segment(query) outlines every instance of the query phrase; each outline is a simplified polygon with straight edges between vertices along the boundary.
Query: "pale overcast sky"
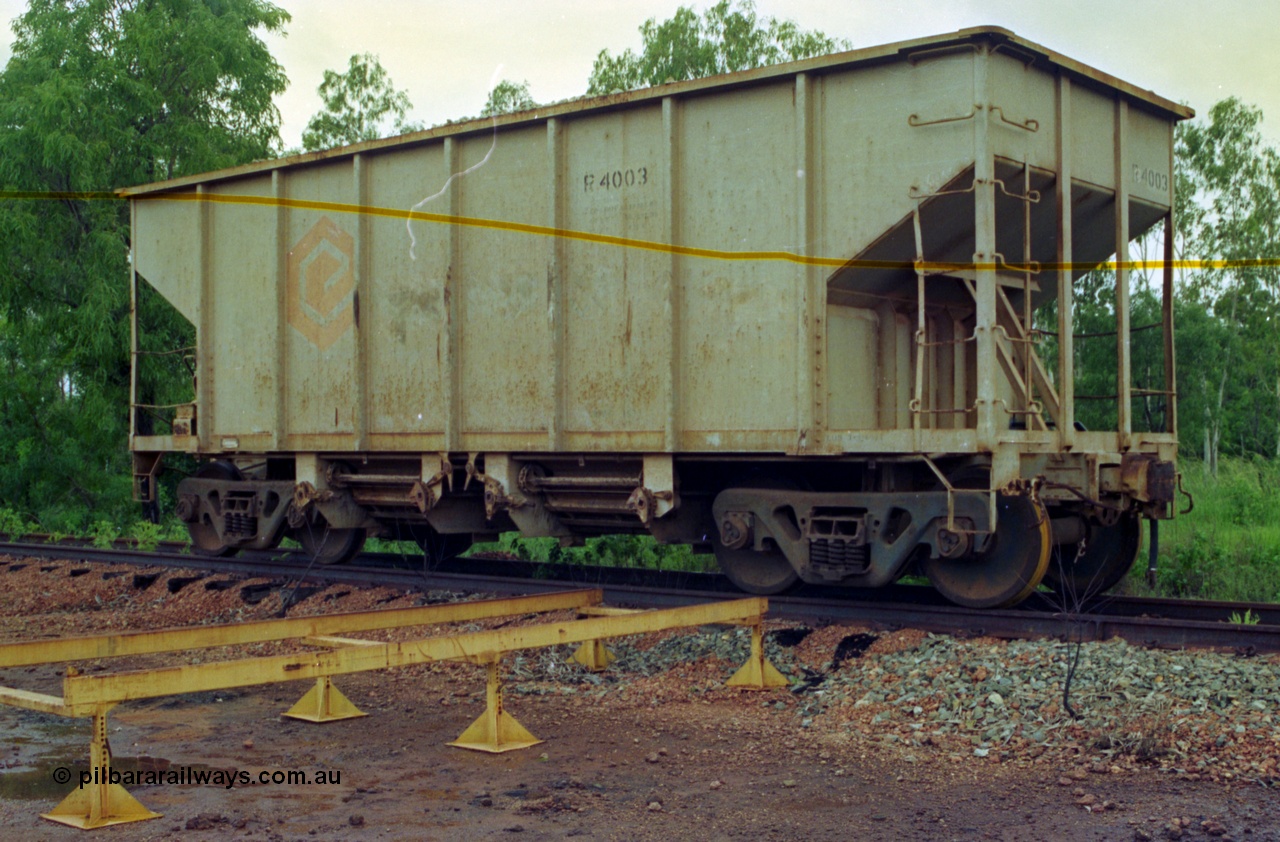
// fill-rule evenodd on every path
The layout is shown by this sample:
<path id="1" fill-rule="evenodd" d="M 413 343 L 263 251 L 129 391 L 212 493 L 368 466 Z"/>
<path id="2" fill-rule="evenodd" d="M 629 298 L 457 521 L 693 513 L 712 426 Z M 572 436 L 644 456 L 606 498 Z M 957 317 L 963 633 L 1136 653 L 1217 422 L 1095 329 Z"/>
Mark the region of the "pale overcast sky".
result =
<path id="1" fill-rule="evenodd" d="M 343 69 L 352 53 L 377 53 L 397 87 L 407 90 L 414 105 L 411 118 L 429 125 L 480 112 L 496 70 L 501 66 L 500 78 L 529 82 L 532 95 L 541 103 L 582 95 L 597 52 L 640 47 L 639 25 L 648 18 L 668 19 L 681 3 L 677 0 L 414 0 L 276 0 L 293 15 L 286 38 L 269 38 L 270 47 L 287 72 L 291 87 L 280 100 L 285 144 L 297 146 L 306 122 L 321 106 L 315 90 L 325 69 Z M 1028 39 L 1173 100 L 1186 102 L 1202 114 L 1217 100 L 1232 95 L 1259 106 L 1270 116 L 1263 130 L 1272 143 L 1280 147 L 1280 51 L 1273 43 L 1280 24 L 1279 0 L 1074 0 L 1070 3 L 1035 0 L 757 0 L 759 14 L 793 19 L 804 29 L 818 29 L 863 47 L 986 24 L 1003 26 Z M 26 0 L 0 0 L 0 63 L 8 60 L 12 37 L 7 25 L 26 9 Z M 711 0 L 685 0 L 684 4 L 705 10 Z"/>

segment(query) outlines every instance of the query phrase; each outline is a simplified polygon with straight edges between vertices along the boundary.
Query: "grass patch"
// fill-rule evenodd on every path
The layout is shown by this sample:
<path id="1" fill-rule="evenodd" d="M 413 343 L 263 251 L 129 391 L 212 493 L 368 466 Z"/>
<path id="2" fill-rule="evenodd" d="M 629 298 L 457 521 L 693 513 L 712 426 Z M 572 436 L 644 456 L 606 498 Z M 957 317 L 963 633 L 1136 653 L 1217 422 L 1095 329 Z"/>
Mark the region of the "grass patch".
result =
<path id="1" fill-rule="evenodd" d="M 713 555 L 696 553 L 687 545 L 661 545 L 649 535 L 612 535 L 587 538 L 582 546 L 562 547 L 556 538 L 526 538 L 514 533 L 503 533 L 498 542 L 473 545 L 468 554 L 491 552 L 509 553 L 523 560 L 546 563 L 649 569 L 700 573 L 718 571 Z"/>
<path id="2" fill-rule="evenodd" d="M 1128 582 L 1130 592 L 1185 598 L 1272 602 L 1280 602 L 1280 461 L 1223 459 L 1216 479 L 1199 460 L 1183 459 L 1180 463 L 1184 485 L 1196 501 L 1192 512 L 1161 524 L 1157 582 L 1154 592 L 1144 584 L 1148 534 L 1145 529 L 1140 557 Z"/>

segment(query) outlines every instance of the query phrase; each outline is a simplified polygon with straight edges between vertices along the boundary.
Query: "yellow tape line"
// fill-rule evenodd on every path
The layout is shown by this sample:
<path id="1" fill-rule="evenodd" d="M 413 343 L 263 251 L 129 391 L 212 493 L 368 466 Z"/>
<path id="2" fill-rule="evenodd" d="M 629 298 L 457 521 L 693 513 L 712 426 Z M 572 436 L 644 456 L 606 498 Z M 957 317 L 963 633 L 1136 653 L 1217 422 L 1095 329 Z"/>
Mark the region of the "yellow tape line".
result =
<path id="1" fill-rule="evenodd" d="M 183 192 L 149 194 L 145 196 L 127 197 L 104 191 L 63 192 L 49 191 L 0 191 L 0 199 L 73 200 L 120 200 L 125 199 L 194 202 L 302 209 L 453 225 L 552 237 L 692 257 L 733 261 L 782 261 L 801 265 L 871 269 L 920 269 L 927 272 L 1004 269 L 1017 272 L 1027 271 L 1028 266 L 1019 263 L 933 262 L 859 260 L 803 255 L 783 250 L 755 251 L 709 249 L 518 222 L 345 203 L 234 194 Z M 1162 260 L 1133 260 L 1096 263 L 1039 263 L 1030 267 L 1034 271 L 1085 271 L 1097 269 L 1160 270 L 1167 264 Z M 1280 266 L 1280 257 L 1223 260 L 1174 260 L 1169 264 L 1175 269 L 1236 269 Z"/>

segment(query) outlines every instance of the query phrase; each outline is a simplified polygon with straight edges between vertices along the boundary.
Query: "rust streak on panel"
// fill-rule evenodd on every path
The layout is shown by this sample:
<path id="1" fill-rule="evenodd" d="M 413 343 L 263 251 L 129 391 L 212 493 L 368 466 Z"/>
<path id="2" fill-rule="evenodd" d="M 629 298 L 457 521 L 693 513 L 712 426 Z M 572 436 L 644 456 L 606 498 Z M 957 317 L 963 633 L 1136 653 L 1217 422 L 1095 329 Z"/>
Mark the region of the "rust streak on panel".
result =
<path id="1" fill-rule="evenodd" d="M 203 201 L 199 203 L 197 240 L 201 322 L 197 326 L 197 338 L 198 358 L 196 374 L 197 380 L 197 412 L 198 422 L 196 433 L 202 451 L 207 452 L 213 449 L 213 432 L 215 415 L 214 398 L 214 385 L 216 373 L 214 362 L 215 355 L 213 338 L 215 305 L 211 261 L 211 249 L 212 205 Z M 196 186 L 196 196 L 203 198 L 205 194 L 205 185 Z"/>
<path id="2" fill-rule="evenodd" d="M 1071 82 L 1064 74 L 1058 74 L 1057 79 L 1058 130 L 1056 140 L 1056 150 L 1058 158 L 1057 193 L 1057 258 L 1060 264 L 1069 264 L 1072 260 L 1073 221 L 1071 147 L 1072 112 L 1071 107 Z M 1058 431 L 1061 449 L 1065 451 L 1074 448 L 1075 437 L 1073 314 L 1073 271 L 1068 268 L 1059 271 L 1058 325 L 1059 339 L 1059 354 L 1058 381 L 1061 415 Z"/>
<path id="3" fill-rule="evenodd" d="M 667 424 L 664 447 L 667 452 L 679 451 L 682 425 L 680 372 L 684 350 L 680 327 L 682 320 L 680 304 L 683 259 L 674 250 L 670 255 L 665 287 L 665 306 L 667 318 L 662 321 L 668 326 L 669 336 L 664 349 L 666 362 L 662 367 L 662 387 L 666 394 L 666 416 Z M 680 102 L 674 95 L 662 99 L 662 143 L 663 153 L 662 168 L 667 184 L 668 197 L 664 203 L 664 238 L 673 245 L 681 236 L 680 221 L 681 209 L 679 198 L 683 184 L 681 171 L 679 141 Z"/>
<path id="4" fill-rule="evenodd" d="M 371 256 L 368 247 L 372 219 L 365 214 L 358 218 L 352 267 L 355 275 L 355 288 L 352 311 L 356 337 L 356 400 L 353 430 L 360 448 L 365 448 L 370 427 L 369 385 L 373 362 L 370 357 L 370 326 L 376 323 L 376 303 L 370 293 L 369 269 Z M 352 189 L 357 204 L 364 205 L 368 203 L 368 169 L 364 155 L 356 154 L 352 159 Z M 365 325 L 360 323 L 362 306 Z"/>
<path id="5" fill-rule="evenodd" d="M 569 305 L 564 275 L 564 239 L 558 237 L 549 239 L 547 246 L 546 292 L 552 368 L 551 375 L 551 391 L 553 407 L 550 421 L 547 446 L 551 451 L 562 449 L 567 397 L 565 381 L 566 325 L 564 314 Z M 566 177 L 563 171 L 563 130 L 560 120 L 553 118 L 547 121 L 547 150 L 548 186 L 550 211 L 548 221 L 551 228 L 560 229 L 564 227 L 565 208 L 562 185 Z"/>
<path id="6" fill-rule="evenodd" d="M 1174 249 L 1174 238 L 1176 229 L 1174 223 L 1174 212 L 1172 208 L 1164 221 L 1164 249 L 1166 265 L 1162 275 L 1162 324 L 1164 363 L 1164 388 L 1171 393 L 1165 399 L 1166 422 L 1164 432 L 1174 434 L 1178 433 L 1177 416 L 1177 390 L 1174 323 L 1174 278 L 1171 266 Z"/>
<path id="7" fill-rule="evenodd" d="M 1127 101 L 1117 96 L 1115 103 L 1115 142 L 1114 146 L 1116 191 L 1115 200 L 1116 296 L 1117 335 L 1117 415 L 1121 450 L 1128 450 L 1132 430 L 1130 331 L 1129 271 L 1124 264 L 1129 258 L 1129 169 L 1126 158 L 1129 114 Z"/>
<path id="8" fill-rule="evenodd" d="M 461 393 L 460 388 L 461 352 L 459 296 L 455 293 L 461 258 L 460 229 L 450 225 L 447 236 L 447 260 L 442 291 L 442 309 L 444 317 L 444 354 L 441 401 L 444 405 L 445 450 L 460 450 Z M 446 173 L 458 173 L 459 152 L 457 140 L 448 136 L 444 142 L 443 151 Z M 447 186 L 443 200 L 448 214 L 459 213 L 460 189 L 456 182 Z"/>

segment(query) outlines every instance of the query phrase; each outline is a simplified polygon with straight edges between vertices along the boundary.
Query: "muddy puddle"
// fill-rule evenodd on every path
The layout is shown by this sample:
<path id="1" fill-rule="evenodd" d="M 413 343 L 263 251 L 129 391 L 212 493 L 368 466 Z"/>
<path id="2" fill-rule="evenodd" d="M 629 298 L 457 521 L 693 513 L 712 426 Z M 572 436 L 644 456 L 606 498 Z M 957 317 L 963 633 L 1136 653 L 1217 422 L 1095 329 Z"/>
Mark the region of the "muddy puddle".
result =
<path id="1" fill-rule="evenodd" d="M 41 800 L 57 801 L 78 785 L 83 777 L 91 779 L 89 757 L 90 724 L 88 720 L 69 720 L 27 712 L 17 712 L 0 717 L 0 777 L 0 799 Z M 138 773 L 165 773 L 178 769 L 168 759 L 143 755 L 139 756 L 112 756 L 110 770 L 130 775 L 138 787 L 147 787 Z M 211 766 L 182 764 L 187 773 L 216 771 Z"/>
<path id="2" fill-rule="evenodd" d="M 87 760 L 78 755 L 72 756 L 48 755 L 32 766 L 0 772 L 0 799 L 45 800 L 58 800 L 80 784 L 80 780 L 92 780 Z M 138 773 L 179 773 L 167 759 L 139 755 L 139 757 L 112 757 L 110 772 L 129 776 L 129 789 L 142 788 L 149 786 Z M 213 767 L 198 765 L 182 765 L 182 773 L 188 780 L 194 774 L 215 772 Z"/>

